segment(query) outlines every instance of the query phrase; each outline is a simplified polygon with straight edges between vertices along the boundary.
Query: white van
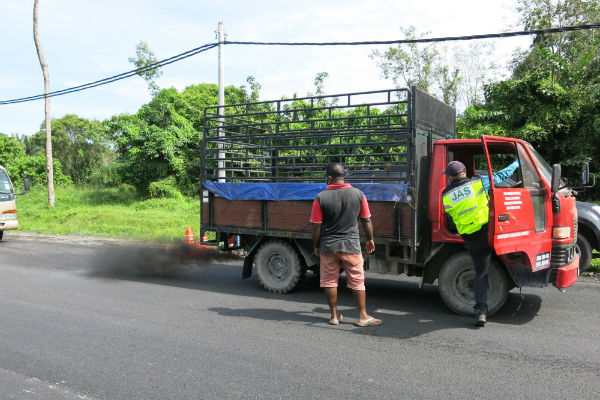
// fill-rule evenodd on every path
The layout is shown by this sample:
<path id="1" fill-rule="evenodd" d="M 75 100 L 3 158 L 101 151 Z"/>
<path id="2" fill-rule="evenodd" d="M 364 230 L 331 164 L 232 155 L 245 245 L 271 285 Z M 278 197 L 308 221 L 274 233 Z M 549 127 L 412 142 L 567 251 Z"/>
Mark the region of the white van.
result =
<path id="1" fill-rule="evenodd" d="M 11 181 L 4 167 L 0 166 L 0 239 L 1 241 L 5 230 L 13 230 L 18 228 L 17 210 L 16 203 L 16 195 Z M 29 190 L 29 180 L 25 179 L 25 189 L 22 194 Z"/>

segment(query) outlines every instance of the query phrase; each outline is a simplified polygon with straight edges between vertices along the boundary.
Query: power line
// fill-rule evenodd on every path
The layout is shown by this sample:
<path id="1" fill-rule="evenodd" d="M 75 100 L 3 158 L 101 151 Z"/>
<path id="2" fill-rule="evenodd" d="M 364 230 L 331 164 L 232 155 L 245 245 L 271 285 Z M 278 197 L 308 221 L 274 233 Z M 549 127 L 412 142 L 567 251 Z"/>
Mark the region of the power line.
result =
<path id="1" fill-rule="evenodd" d="M 523 31 L 518 31 L 477 35 L 444 37 L 396 40 L 388 41 L 330 42 L 263 42 L 241 41 L 222 41 L 226 45 L 251 45 L 274 46 L 311 46 L 380 45 L 426 43 L 456 41 L 476 40 L 496 38 L 503 38 L 532 35 L 556 33 L 595 29 L 600 28 L 600 23 L 594 23 L 583 25 L 552 28 Z M 14 104 L 42 99 L 46 97 L 53 97 L 81 91 L 100 86 L 141 74 L 141 73 L 170 64 L 209 50 L 219 45 L 219 43 L 208 43 L 171 57 L 143 67 L 99 80 L 81 85 L 44 94 L 8 100 L 0 101 L 0 105 Z"/>
<path id="2" fill-rule="evenodd" d="M 378 45 L 401 44 L 426 43 L 438 42 L 476 40 L 495 38 L 503 38 L 541 34 L 545 34 L 595 29 L 600 28 L 600 23 L 595 23 L 586 25 L 572 26 L 532 30 L 526 31 L 518 31 L 488 34 L 463 36 L 441 37 L 431 38 L 409 39 L 386 41 L 370 41 L 348 42 L 279 42 L 260 42 L 238 41 L 224 41 L 225 44 L 281 46 L 313 46 L 356 45 Z"/>
<path id="3" fill-rule="evenodd" d="M 165 66 L 192 56 L 216 47 L 219 44 L 211 43 L 193 49 L 169 58 L 157 62 L 138 69 L 132 70 L 116 75 L 96 81 L 77 86 L 48 93 L 47 97 L 53 97 L 72 93 L 84 90 L 103 85 L 134 76 L 150 70 Z M 40 94 L 38 95 L 32 96 L 9 100 L 0 101 L 0 105 L 11 104 L 26 102 L 45 98 L 46 94 Z"/>

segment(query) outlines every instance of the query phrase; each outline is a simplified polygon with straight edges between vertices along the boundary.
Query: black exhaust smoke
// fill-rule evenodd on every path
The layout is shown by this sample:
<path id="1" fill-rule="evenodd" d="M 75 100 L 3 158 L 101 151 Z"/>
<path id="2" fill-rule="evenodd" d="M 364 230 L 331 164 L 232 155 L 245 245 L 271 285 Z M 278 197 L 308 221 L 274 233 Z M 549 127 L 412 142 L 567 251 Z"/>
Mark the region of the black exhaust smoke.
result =
<path id="1" fill-rule="evenodd" d="M 152 243 L 152 244 L 105 245 L 99 248 L 92 258 L 90 268 L 91 275 L 111 277 L 156 276 L 172 275 L 180 271 L 191 268 L 206 266 L 213 263 L 238 261 L 242 259 L 239 255 L 221 251 L 213 247 L 196 247 L 179 244 Z"/>

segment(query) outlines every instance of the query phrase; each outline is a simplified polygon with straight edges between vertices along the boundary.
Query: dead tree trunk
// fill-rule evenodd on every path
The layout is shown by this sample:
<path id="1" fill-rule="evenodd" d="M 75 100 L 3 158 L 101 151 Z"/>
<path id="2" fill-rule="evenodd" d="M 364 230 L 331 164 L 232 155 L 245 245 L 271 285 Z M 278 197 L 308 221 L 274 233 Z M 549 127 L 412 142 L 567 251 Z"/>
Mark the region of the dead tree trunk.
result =
<path id="1" fill-rule="evenodd" d="M 50 206 L 54 206 L 55 201 L 53 177 L 53 167 L 52 144 L 51 127 L 50 104 L 50 97 L 49 99 L 50 88 L 48 68 L 45 62 L 38 32 L 38 6 L 39 0 L 34 0 L 33 21 L 33 32 L 35 44 L 44 79 L 45 101 L 45 122 L 46 144 L 46 167 L 48 186 L 48 203 Z"/>

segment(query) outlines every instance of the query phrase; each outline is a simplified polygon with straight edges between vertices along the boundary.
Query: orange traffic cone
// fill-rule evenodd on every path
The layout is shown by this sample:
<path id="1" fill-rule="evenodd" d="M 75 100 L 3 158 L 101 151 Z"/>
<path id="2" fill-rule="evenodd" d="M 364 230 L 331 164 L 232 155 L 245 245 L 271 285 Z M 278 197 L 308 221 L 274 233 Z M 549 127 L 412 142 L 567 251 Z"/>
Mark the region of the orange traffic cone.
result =
<path id="1" fill-rule="evenodd" d="M 199 236 L 199 238 L 198 242 L 197 247 L 201 248 L 204 247 L 210 247 L 206 245 L 205 246 L 204 242 L 208 241 L 207 235 L 205 231 L 201 238 Z"/>
<path id="2" fill-rule="evenodd" d="M 186 245 L 193 246 L 195 241 L 194 238 L 194 236 L 190 227 L 187 227 L 185 234 L 184 242 Z"/>

